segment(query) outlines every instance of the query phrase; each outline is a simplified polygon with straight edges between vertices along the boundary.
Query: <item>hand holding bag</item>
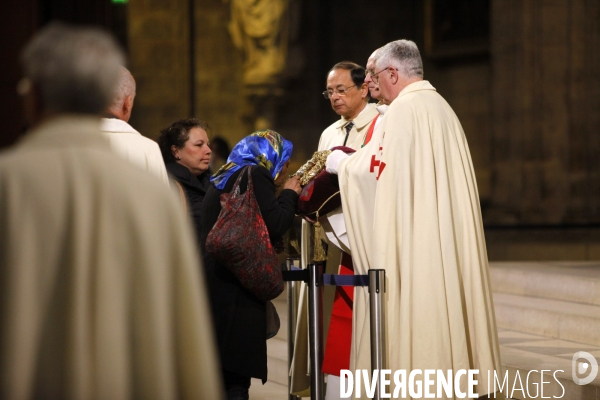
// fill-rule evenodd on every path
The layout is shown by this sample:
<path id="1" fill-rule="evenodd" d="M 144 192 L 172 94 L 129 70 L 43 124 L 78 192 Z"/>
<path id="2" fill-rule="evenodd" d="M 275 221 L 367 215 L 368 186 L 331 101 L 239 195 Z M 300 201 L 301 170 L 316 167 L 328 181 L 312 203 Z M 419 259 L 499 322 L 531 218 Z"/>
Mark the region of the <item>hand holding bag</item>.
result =
<path id="1" fill-rule="evenodd" d="M 206 250 L 218 261 L 224 265 L 230 270 L 242 285 L 259 299 L 265 301 L 273 299 L 283 292 L 284 288 L 282 273 L 257 201 L 254 192 L 251 171 L 251 167 L 245 167 L 239 175 L 230 193 L 223 193 L 220 199 L 222 209 L 215 224 L 207 236 Z M 240 195 L 240 182 L 243 174 L 247 174 L 248 182 L 246 191 Z"/>

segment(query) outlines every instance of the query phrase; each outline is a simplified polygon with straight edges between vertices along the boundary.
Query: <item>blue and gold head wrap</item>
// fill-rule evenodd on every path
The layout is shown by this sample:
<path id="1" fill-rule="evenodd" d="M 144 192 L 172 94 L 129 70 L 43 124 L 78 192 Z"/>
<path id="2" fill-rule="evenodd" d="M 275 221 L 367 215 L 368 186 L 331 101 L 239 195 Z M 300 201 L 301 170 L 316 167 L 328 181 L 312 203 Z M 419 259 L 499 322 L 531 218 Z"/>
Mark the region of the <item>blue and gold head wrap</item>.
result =
<path id="1" fill-rule="evenodd" d="M 289 159 L 291 155 L 293 146 L 291 142 L 286 140 L 277 132 L 270 130 L 261 130 L 253 133 L 241 140 L 232 150 L 228 158 L 227 163 L 220 168 L 210 179 L 217 189 L 222 190 L 225 186 L 230 176 L 244 166 L 253 165 L 260 165 L 266 168 L 270 172 L 273 179 L 276 179 L 285 164 Z"/>

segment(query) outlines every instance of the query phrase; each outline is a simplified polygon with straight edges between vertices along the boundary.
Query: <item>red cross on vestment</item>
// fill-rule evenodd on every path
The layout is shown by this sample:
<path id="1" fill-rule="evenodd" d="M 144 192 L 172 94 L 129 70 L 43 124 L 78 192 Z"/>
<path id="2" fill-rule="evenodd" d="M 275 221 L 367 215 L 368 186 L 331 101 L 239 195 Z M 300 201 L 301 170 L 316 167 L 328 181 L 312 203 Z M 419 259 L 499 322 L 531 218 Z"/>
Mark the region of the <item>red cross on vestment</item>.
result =
<path id="1" fill-rule="evenodd" d="M 370 166 L 370 171 L 371 173 L 375 173 L 375 168 L 378 167 L 378 171 L 376 179 L 378 180 L 386 165 L 385 163 L 380 161 L 376 159 L 376 155 L 372 155 Z M 379 150 L 382 151 L 382 147 L 380 147 Z"/>

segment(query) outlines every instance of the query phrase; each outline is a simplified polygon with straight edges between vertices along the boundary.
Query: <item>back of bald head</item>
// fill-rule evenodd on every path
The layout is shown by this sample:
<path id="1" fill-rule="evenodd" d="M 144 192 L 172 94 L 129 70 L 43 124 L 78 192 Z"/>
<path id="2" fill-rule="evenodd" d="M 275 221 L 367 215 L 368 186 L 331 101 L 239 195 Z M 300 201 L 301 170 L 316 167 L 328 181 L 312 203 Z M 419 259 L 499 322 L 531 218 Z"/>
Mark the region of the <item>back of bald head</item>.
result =
<path id="1" fill-rule="evenodd" d="M 125 102 L 130 97 L 131 105 L 131 109 L 136 93 L 136 83 L 132 75 L 128 69 L 122 66 L 120 68 L 119 79 L 113 100 L 108 109 L 108 112 L 118 117 L 122 110 Z"/>

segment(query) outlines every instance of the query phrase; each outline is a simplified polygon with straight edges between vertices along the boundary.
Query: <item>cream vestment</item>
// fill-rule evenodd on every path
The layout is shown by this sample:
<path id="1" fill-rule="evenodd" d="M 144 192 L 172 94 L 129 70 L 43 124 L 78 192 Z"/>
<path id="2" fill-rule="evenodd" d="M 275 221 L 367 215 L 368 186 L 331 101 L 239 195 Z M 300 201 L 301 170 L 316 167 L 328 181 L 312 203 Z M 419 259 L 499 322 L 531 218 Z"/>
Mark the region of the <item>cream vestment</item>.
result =
<path id="1" fill-rule="evenodd" d="M 453 110 L 427 81 L 420 81 L 407 86 L 391 104 L 373 138 L 365 148 L 340 163 L 339 174 L 343 208 L 356 274 L 366 274 L 369 268 L 383 268 L 386 272 L 385 328 L 387 368 L 392 370 L 439 369 L 444 370 L 479 369 L 477 392 L 481 396 L 487 394 L 487 371 L 495 370 L 501 373 L 501 367 L 485 243 L 475 176 L 464 132 Z M 367 288 L 355 288 L 351 369 L 370 369 L 369 306 Z"/>
<path id="2" fill-rule="evenodd" d="M 159 148 L 158 144 L 154 141 L 142 135 L 133 128 L 127 122 L 114 118 L 102 118 L 101 123 L 101 129 L 103 133 L 108 139 L 112 148 L 115 152 L 129 161 L 133 164 L 147 171 L 152 173 L 167 185 L 169 183 L 164 161 Z"/>
<path id="3" fill-rule="evenodd" d="M 307 288 L 305 284 L 301 282 L 297 323 L 296 327 L 294 357 L 291 371 L 292 379 L 291 392 L 301 396 L 308 396 L 310 383 L 308 336 L 308 323 Z M 345 128 L 349 121 L 342 117 L 324 130 L 319 141 L 318 150 L 324 150 L 343 145 L 346 140 L 346 146 L 356 150 L 360 149 L 372 120 L 379 114 L 374 104 L 367 103 L 364 108 L 353 121 L 353 125 L 347 135 Z M 312 261 L 311 247 L 313 240 L 313 226 L 303 219 L 302 223 L 301 250 L 301 264 L 303 268 Z M 324 295 L 324 304 L 323 311 L 324 319 L 323 336 L 325 341 L 327 337 L 329 323 L 329 318 L 333 304 L 333 300 L 335 293 L 335 287 L 326 285 Z M 341 250 L 330 243 L 328 249 L 326 268 L 326 273 L 338 273 L 342 255 Z M 324 226 L 329 226 L 325 221 Z"/>
<path id="4" fill-rule="evenodd" d="M 222 394 L 220 371 L 217 361 L 205 286 L 192 229 L 176 195 L 165 185 L 113 153 L 106 139 L 100 132 L 100 119 L 84 116 L 61 116 L 43 123 L 25 136 L 18 145 L 0 154 L 0 399 L 50 398 L 79 400 L 92 399 L 220 399 Z"/>

